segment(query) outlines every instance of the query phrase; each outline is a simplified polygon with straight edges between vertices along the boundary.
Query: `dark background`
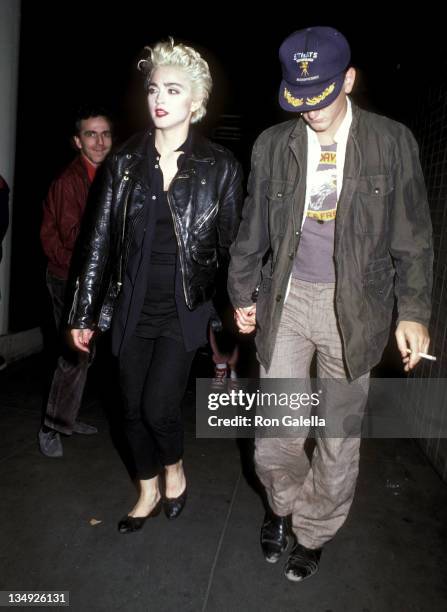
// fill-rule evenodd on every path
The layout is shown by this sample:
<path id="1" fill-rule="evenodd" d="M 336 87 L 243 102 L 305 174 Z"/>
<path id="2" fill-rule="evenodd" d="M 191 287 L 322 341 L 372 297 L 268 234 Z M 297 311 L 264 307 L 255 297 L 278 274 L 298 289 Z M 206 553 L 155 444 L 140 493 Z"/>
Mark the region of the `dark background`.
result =
<path id="1" fill-rule="evenodd" d="M 278 50 L 283 39 L 295 30 L 312 25 L 330 25 L 342 31 L 351 43 L 353 64 L 359 71 L 354 98 L 362 106 L 390 116 L 411 125 L 415 103 L 433 79 L 438 78 L 444 56 L 442 32 L 433 24 L 424 24 L 421 15 L 406 14 L 393 17 L 385 9 L 358 3 L 355 11 L 334 11 L 332 15 L 318 4 L 313 10 L 294 9 L 278 3 L 263 8 L 259 5 L 244 5 L 244 17 L 241 3 L 188 4 L 127 2 L 118 3 L 82 2 L 37 3 L 23 0 L 22 7 L 14 210 L 10 321 L 11 332 L 40 325 L 47 308 L 44 278 L 45 264 L 39 241 L 42 203 L 51 181 L 75 154 L 70 144 L 73 116 L 78 104 L 95 102 L 110 108 L 115 121 L 116 143 L 121 141 L 146 124 L 145 100 L 136 66 L 142 48 L 170 35 L 199 49 L 210 63 L 214 86 L 207 117 L 201 129 L 211 136 L 223 121 L 222 114 L 239 115 L 240 142 L 223 142 L 234 150 L 248 172 L 250 151 L 254 138 L 268 125 L 293 117 L 279 109 L 277 95 L 280 78 Z"/>

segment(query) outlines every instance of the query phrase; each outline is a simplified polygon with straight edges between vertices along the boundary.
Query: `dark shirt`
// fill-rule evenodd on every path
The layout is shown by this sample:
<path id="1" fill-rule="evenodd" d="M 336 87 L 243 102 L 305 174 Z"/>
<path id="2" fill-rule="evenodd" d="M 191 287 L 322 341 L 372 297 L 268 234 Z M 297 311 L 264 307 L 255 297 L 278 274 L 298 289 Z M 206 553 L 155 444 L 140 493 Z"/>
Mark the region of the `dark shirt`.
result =
<path id="1" fill-rule="evenodd" d="M 156 224 L 152 244 L 152 248 L 151 261 L 155 254 L 170 254 L 175 256 L 177 252 L 177 245 L 172 216 L 169 206 L 167 195 L 167 192 L 163 192 L 157 197 L 156 204 Z"/>
<path id="2" fill-rule="evenodd" d="M 146 290 L 144 302 L 136 329 L 136 334 L 141 337 L 152 338 L 163 336 L 182 341 L 182 336 L 175 298 L 175 288 L 176 268 L 178 264 L 177 255 L 177 243 L 171 211 L 169 207 L 168 194 L 164 190 L 163 174 L 159 166 L 159 154 L 152 139 L 148 156 L 149 160 L 148 174 L 150 189 L 146 205 L 153 207 L 156 220 L 154 232 L 150 247 L 150 253 L 146 252 L 144 256 L 150 259 L 148 270 Z M 182 152 L 177 161 L 178 169 L 180 169 L 184 158 L 184 154 L 190 145 L 190 138 L 177 150 Z"/>

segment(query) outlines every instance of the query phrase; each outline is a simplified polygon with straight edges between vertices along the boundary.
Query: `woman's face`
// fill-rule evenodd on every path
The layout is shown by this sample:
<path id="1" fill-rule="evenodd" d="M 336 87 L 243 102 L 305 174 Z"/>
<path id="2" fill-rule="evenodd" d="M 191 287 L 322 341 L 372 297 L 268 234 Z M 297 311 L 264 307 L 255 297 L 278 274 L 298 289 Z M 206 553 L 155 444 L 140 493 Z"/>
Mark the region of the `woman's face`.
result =
<path id="1" fill-rule="evenodd" d="M 150 81 L 148 92 L 148 105 L 151 118 L 156 128 L 169 130 L 177 128 L 182 126 L 189 125 L 193 112 L 199 108 L 201 102 L 193 99 L 192 83 L 187 73 L 181 68 L 173 66 L 159 66 L 152 74 Z"/>

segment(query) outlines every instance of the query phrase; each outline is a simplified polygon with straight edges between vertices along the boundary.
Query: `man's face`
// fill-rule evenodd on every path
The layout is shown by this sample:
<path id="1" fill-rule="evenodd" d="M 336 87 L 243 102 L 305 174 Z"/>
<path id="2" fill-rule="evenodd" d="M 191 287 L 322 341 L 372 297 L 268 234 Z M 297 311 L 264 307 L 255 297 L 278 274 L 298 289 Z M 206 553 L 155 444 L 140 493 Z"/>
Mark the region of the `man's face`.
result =
<path id="1" fill-rule="evenodd" d="M 90 117 L 81 121 L 80 133 L 74 137 L 75 145 L 79 150 L 93 165 L 98 166 L 102 163 L 107 155 L 110 151 L 112 144 L 111 126 L 107 118 L 103 116 Z"/>
<path id="2" fill-rule="evenodd" d="M 336 133 L 344 118 L 347 106 L 346 96 L 352 91 L 355 79 L 355 68 L 350 68 L 346 74 L 344 84 L 339 95 L 330 105 L 318 110 L 310 111 L 302 113 L 302 115 L 307 124 L 319 135 L 325 135 L 333 137 Z"/>

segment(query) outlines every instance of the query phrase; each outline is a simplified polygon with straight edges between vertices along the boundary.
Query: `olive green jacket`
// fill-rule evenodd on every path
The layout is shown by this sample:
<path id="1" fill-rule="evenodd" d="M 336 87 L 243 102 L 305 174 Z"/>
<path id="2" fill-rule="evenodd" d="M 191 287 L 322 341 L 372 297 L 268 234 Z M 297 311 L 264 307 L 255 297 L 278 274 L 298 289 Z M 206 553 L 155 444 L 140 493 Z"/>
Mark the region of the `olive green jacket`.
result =
<path id="1" fill-rule="evenodd" d="M 352 380 L 367 372 L 379 362 L 388 339 L 394 303 L 397 298 L 398 319 L 419 322 L 427 326 L 430 320 L 433 257 L 431 220 L 416 141 L 409 130 L 401 124 L 384 117 L 360 109 L 353 104 L 353 118 L 347 143 L 342 189 L 337 207 L 334 254 L 336 274 L 336 310 L 341 333 L 347 374 Z M 261 134 L 254 145 L 247 197 L 237 238 L 230 249 L 231 261 L 229 270 L 228 291 L 234 307 L 244 307 L 253 304 L 253 292 L 257 293 L 257 323 L 256 344 L 259 361 L 265 368 L 269 368 L 294 259 L 299 245 L 306 190 L 307 154 L 307 130 L 303 119 L 295 119 L 269 128 Z"/>

